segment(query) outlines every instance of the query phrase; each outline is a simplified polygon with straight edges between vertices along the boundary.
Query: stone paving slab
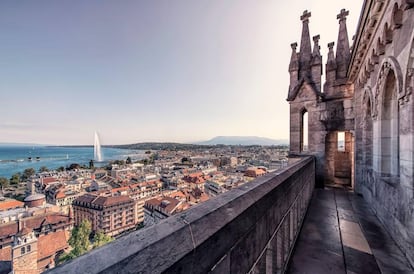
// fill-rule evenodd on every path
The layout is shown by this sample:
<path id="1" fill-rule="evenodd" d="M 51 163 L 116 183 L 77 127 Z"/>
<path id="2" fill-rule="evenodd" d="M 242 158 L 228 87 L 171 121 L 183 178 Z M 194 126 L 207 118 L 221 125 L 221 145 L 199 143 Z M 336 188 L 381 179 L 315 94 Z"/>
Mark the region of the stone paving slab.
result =
<path id="1" fill-rule="evenodd" d="M 357 274 L 396 273 L 414 273 L 414 271 L 398 247 L 388 234 L 367 204 L 362 198 L 345 189 L 328 188 L 324 189 L 315 189 L 312 200 L 288 267 L 287 273 L 297 274 L 318 273 L 316 274 L 335 273 Z"/>

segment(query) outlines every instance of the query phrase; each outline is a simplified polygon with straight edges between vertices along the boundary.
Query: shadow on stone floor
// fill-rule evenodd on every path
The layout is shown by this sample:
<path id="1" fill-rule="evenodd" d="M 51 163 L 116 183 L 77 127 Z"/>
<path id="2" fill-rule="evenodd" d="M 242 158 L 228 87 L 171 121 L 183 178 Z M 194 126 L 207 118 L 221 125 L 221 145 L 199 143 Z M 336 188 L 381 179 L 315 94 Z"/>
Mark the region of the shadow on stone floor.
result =
<path id="1" fill-rule="evenodd" d="M 406 258 L 361 196 L 355 194 L 346 187 L 340 186 L 330 186 L 323 189 L 315 189 L 307 214 L 288 267 L 287 273 L 315 274 L 336 273 L 354 274 L 383 273 L 414 273 Z"/>

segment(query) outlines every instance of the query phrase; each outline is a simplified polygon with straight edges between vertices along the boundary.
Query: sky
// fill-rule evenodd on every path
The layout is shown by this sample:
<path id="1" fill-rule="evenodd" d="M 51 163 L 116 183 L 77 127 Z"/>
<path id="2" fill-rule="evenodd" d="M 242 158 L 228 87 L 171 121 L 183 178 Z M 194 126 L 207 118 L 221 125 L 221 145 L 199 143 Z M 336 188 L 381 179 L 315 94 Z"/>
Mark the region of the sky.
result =
<path id="1" fill-rule="evenodd" d="M 338 24 L 336 16 L 343 7 L 351 12 L 347 20 L 349 39 L 355 32 L 363 0 L 288 0 L 157 0 L 153 1 L 125 0 L 121 1 L 95 0 L 47 0 L 1 0 L 0 8 L 0 142 L 51 144 L 93 144 L 94 131 L 99 131 L 102 144 L 123 144 L 147 141 L 193 142 L 207 140 L 216 136 L 258 136 L 279 139 L 289 139 L 289 105 L 286 100 L 289 82 L 288 68 L 292 42 L 300 42 L 302 24 L 299 18 L 305 9 L 311 11 L 310 36 L 319 35 L 323 62 L 326 63 L 327 43 L 337 40 Z"/>

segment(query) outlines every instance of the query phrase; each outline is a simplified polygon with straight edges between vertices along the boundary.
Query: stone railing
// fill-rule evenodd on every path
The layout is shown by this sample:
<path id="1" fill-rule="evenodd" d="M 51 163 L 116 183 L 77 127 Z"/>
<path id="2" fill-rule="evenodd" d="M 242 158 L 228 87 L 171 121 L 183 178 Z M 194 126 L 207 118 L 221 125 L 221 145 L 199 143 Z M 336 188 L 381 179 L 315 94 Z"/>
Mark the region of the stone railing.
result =
<path id="1" fill-rule="evenodd" d="M 312 157 L 292 160 L 287 167 L 259 178 L 240 187 L 220 195 L 208 201 L 167 219 L 156 225 L 129 234 L 107 245 L 92 251 L 70 262 L 49 271 L 49 273 L 209 273 L 283 273 L 286 267 L 313 191 L 315 180 L 315 163 Z"/>

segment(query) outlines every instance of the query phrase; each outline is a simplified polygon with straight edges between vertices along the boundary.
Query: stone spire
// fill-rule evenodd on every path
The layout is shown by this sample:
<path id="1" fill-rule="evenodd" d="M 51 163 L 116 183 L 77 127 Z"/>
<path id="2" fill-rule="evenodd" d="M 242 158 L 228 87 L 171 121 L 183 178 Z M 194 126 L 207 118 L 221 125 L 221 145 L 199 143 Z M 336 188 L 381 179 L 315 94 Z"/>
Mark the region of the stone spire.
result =
<path id="1" fill-rule="evenodd" d="M 299 63 L 297 51 L 297 44 L 296 42 L 291 44 L 292 51 L 291 56 L 291 58 L 289 66 L 290 81 L 289 92 L 294 88 L 295 88 L 298 83 L 298 79 Z"/>
<path id="2" fill-rule="evenodd" d="M 326 81 L 324 85 L 324 91 L 327 95 L 331 92 L 330 88 L 332 87 L 336 80 L 336 72 L 337 66 L 335 58 L 334 50 L 333 49 L 335 44 L 336 43 L 332 42 L 328 44 L 328 50 L 329 48 L 327 62 L 325 67 L 326 75 Z"/>
<path id="3" fill-rule="evenodd" d="M 303 24 L 301 40 L 299 60 L 300 68 L 299 76 L 301 77 L 310 74 L 311 60 L 312 59 L 311 44 L 309 30 L 309 18 L 311 17 L 311 13 L 306 10 L 305 10 L 300 18 L 301 19 Z"/>
<path id="4" fill-rule="evenodd" d="M 337 19 L 339 19 L 339 31 L 337 45 L 336 53 L 337 75 L 337 79 L 342 79 L 346 78 L 346 75 L 351 56 L 348 36 L 346 24 L 346 18 L 349 14 L 349 12 L 342 8 L 341 12 L 337 15 Z"/>
<path id="5" fill-rule="evenodd" d="M 289 66 L 289 72 L 293 71 L 297 71 L 299 69 L 298 56 L 296 49 L 297 49 L 297 42 L 291 44 L 291 46 L 292 50 L 290 63 Z"/>
<path id="6" fill-rule="evenodd" d="M 320 48 L 319 43 L 320 35 L 317 35 L 313 37 L 314 44 L 312 56 L 312 65 L 317 65 L 322 64 L 322 57 L 320 53 Z"/>
<path id="7" fill-rule="evenodd" d="M 314 44 L 313 47 L 312 59 L 311 64 L 311 73 L 312 79 L 315 84 L 315 85 L 318 90 L 318 92 L 321 92 L 321 86 L 322 66 L 322 57 L 320 53 L 320 48 L 319 43 L 320 35 L 317 35 L 313 37 Z"/>

